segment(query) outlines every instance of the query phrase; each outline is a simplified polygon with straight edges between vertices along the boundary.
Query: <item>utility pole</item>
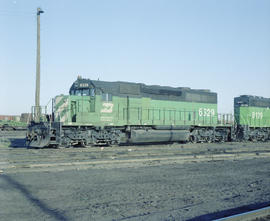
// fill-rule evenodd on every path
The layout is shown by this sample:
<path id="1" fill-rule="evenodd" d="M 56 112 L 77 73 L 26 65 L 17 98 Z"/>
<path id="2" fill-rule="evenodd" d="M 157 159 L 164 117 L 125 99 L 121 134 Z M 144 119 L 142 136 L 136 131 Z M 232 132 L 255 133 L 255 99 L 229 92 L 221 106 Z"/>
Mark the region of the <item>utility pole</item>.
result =
<path id="1" fill-rule="evenodd" d="M 35 102 L 35 108 L 34 112 L 35 122 L 39 122 L 40 120 L 41 111 L 40 102 L 40 14 L 45 12 L 40 9 L 42 8 L 37 8 L 37 52 L 36 69 L 36 85 Z"/>

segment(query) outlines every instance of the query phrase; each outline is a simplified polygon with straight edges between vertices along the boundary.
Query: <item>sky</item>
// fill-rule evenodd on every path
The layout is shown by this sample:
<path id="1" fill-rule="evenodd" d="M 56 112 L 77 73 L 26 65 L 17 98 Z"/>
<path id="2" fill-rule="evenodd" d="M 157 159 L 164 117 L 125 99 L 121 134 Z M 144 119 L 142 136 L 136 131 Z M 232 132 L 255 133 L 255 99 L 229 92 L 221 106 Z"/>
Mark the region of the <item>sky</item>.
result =
<path id="1" fill-rule="evenodd" d="M 270 97 L 270 0 L 264 0 L 87 0 L 0 0 L 0 111 L 0 115 L 18 115 L 22 113 L 30 112 L 35 100 L 36 50 L 36 9 L 40 6 L 45 13 L 41 15 L 41 104 L 45 105 L 55 96 L 61 94 L 67 94 L 71 85 L 76 79 L 78 75 L 95 80 L 114 81 L 125 81 L 157 85 L 180 87 L 188 87 L 196 89 L 208 89 L 218 93 L 218 112 L 223 113 L 233 113 L 233 98 L 242 94 Z"/>

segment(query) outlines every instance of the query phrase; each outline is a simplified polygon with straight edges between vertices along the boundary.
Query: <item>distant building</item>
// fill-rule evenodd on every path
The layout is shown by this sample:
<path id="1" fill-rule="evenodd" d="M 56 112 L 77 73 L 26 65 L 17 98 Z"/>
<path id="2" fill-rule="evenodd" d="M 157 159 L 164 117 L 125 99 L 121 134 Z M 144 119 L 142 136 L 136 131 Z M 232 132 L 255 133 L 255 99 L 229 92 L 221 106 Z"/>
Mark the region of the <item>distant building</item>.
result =
<path id="1" fill-rule="evenodd" d="M 0 115 L 0 120 L 5 121 L 20 121 L 20 116 L 16 115 Z"/>

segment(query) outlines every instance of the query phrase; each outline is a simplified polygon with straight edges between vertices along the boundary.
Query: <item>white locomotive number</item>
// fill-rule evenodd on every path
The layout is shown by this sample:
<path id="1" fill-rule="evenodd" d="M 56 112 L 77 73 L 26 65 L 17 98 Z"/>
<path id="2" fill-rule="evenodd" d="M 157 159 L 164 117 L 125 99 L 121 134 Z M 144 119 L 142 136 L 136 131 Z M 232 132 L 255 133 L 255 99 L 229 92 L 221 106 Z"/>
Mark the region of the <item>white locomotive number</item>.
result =
<path id="1" fill-rule="evenodd" d="M 252 112 L 252 119 L 262 119 L 263 117 L 263 113 L 261 112 Z"/>
<path id="2" fill-rule="evenodd" d="M 80 87 L 89 87 L 88 83 L 80 83 Z"/>
<path id="3" fill-rule="evenodd" d="M 200 117 L 204 116 L 208 117 L 216 115 L 215 114 L 215 110 L 214 109 L 206 108 L 199 108 L 199 116 L 202 116 Z"/>
<path id="4" fill-rule="evenodd" d="M 105 102 L 101 105 L 103 106 L 101 110 L 101 113 L 112 113 L 113 111 L 113 103 L 109 103 Z"/>

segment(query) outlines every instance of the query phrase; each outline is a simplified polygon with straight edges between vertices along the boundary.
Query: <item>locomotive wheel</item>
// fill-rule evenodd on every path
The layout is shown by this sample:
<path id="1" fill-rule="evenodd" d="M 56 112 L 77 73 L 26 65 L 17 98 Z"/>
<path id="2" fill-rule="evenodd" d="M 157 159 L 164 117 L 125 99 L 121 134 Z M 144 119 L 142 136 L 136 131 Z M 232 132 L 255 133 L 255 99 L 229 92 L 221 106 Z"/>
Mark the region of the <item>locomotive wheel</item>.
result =
<path id="1" fill-rule="evenodd" d="M 214 140 L 210 137 L 206 137 L 206 142 L 208 143 L 212 143 L 213 141 Z"/>
<path id="2" fill-rule="evenodd" d="M 189 139 L 191 143 L 197 143 L 197 137 L 196 137 L 193 135 L 191 135 Z"/>

